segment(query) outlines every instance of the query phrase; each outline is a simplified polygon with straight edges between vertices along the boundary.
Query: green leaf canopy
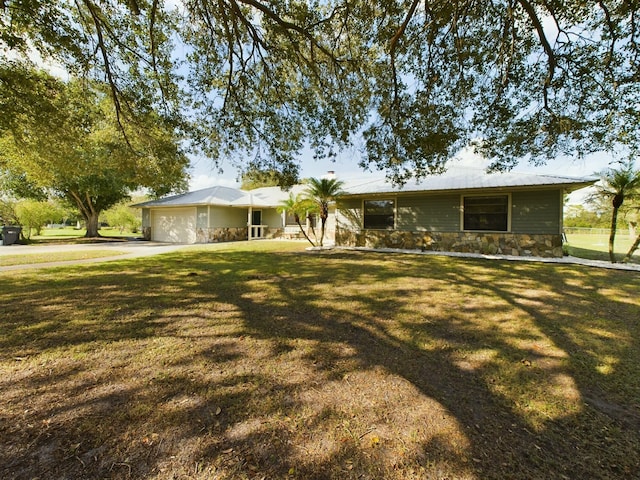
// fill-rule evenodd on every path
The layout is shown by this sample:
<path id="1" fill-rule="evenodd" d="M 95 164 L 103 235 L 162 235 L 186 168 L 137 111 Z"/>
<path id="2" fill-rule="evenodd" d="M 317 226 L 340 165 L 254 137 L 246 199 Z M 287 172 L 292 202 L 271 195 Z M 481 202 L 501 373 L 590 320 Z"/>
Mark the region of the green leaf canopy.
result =
<path id="1" fill-rule="evenodd" d="M 185 188 L 187 157 L 182 151 L 174 128 L 153 111 L 139 112 L 134 121 L 119 123 L 114 115 L 111 101 L 104 91 L 104 85 L 85 81 L 63 82 L 43 72 L 18 63 L 11 63 L 9 68 L 0 68 L 0 103 L 12 112 L 10 116 L 3 116 L 0 125 L 0 168 L 37 192 L 46 191 L 65 198 L 77 207 L 87 222 L 89 236 L 97 236 L 97 220 L 99 213 L 125 198 L 136 189 L 146 188 L 157 196 Z M 14 90 L 21 93 L 20 101 L 11 103 Z"/>
<path id="2" fill-rule="evenodd" d="M 396 181 L 440 171 L 447 159 L 469 143 L 491 160 L 493 169 L 507 169 L 521 161 L 544 162 L 560 154 L 581 155 L 600 150 L 635 152 L 640 131 L 638 113 L 640 10 L 636 0 L 602 0 L 594 3 L 575 0 L 453 0 L 445 2 L 385 0 L 378 2 L 359 0 L 185 0 L 179 3 L 157 0 L 52 0 L 5 0 L 0 13 L 0 46 L 18 53 L 36 49 L 43 58 L 59 61 L 71 72 L 96 77 L 107 83 L 117 117 L 122 121 L 152 107 L 188 134 L 193 148 L 217 161 L 228 158 L 266 170 L 276 170 L 289 179 L 297 176 L 297 156 L 308 146 L 320 157 L 329 157 L 354 144 L 361 147 L 361 167 L 385 170 Z"/>

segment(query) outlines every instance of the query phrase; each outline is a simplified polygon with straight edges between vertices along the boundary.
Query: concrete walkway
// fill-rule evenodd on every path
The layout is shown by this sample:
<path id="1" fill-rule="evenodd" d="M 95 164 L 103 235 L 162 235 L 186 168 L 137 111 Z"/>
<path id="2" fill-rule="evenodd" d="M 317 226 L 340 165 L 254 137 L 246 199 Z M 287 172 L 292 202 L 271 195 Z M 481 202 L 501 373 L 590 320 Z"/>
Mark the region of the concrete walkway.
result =
<path id="1" fill-rule="evenodd" d="M 489 255 L 469 253 L 429 251 L 410 250 L 386 248 L 380 248 L 376 249 L 355 247 L 325 247 L 329 249 L 333 248 L 346 250 L 369 251 L 384 253 L 402 253 L 424 255 L 432 255 L 465 258 L 479 258 L 492 260 L 548 263 L 581 265 L 600 268 L 640 272 L 640 264 L 618 263 L 613 264 L 606 261 L 592 260 L 569 256 L 558 258 L 529 257 L 523 256 L 501 255 Z M 308 250 L 320 249 L 324 247 L 309 247 Z"/>

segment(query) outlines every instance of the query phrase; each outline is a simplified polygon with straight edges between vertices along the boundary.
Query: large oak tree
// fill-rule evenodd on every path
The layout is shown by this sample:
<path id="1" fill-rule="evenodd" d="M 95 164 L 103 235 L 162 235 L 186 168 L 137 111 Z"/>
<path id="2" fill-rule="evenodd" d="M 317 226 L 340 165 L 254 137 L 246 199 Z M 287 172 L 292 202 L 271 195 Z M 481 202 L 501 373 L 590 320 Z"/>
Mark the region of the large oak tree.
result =
<path id="1" fill-rule="evenodd" d="M 174 128 L 151 109 L 139 110 L 135 118 L 126 123 L 119 123 L 113 114 L 112 104 L 102 84 L 86 81 L 63 82 L 42 71 L 14 62 L 7 68 L 0 68 L 0 105 L 6 113 L 0 121 L 0 169 L 21 180 L 17 185 L 28 185 L 30 191 L 61 196 L 78 208 L 86 223 L 88 237 L 98 236 L 98 219 L 100 212 L 114 205 L 139 188 L 148 188 L 153 195 L 162 195 L 185 188 L 187 157 L 182 151 Z M 12 102 L 13 94 L 20 95 L 20 101 Z"/>
<path id="2" fill-rule="evenodd" d="M 98 76 L 109 84 L 115 110 L 121 120 L 135 115 L 140 104 L 154 104 L 191 134 L 193 144 L 213 159 L 238 157 L 265 169 L 276 169 L 285 183 L 297 177 L 296 156 L 308 145 L 320 156 L 333 156 L 337 150 L 356 143 L 362 146 L 362 167 L 382 169 L 397 180 L 439 171 L 450 156 L 470 142 L 492 161 L 493 169 L 509 168 L 519 161 L 543 162 L 560 154 L 580 155 L 599 150 L 618 150 L 634 154 L 640 130 L 638 98 L 640 25 L 638 0 L 462 0 L 440 1 L 418 0 L 268 0 L 184 0 L 180 3 L 160 0 L 3 0 L 0 5 L 0 43 L 13 51 L 36 49 L 46 58 L 54 58 L 72 70 Z"/>

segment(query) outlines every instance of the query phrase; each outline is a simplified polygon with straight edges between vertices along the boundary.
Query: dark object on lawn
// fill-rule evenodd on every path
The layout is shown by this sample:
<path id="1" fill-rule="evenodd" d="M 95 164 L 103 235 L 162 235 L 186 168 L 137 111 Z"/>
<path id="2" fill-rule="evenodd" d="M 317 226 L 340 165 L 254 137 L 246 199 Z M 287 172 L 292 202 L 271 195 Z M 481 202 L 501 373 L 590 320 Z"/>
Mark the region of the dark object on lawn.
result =
<path id="1" fill-rule="evenodd" d="M 4 246 L 11 245 L 17 243 L 20 237 L 21 227 L 17 226 L 4 226 L 2 229 L 2 245 Z"/>

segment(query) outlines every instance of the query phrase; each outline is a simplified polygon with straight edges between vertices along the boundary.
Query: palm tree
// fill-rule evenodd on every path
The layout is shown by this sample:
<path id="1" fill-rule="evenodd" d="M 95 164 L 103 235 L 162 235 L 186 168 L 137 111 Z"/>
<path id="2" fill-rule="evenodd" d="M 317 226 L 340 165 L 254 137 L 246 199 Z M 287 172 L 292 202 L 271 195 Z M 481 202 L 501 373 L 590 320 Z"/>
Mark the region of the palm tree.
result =
<path id="1" fill-rule="evenodd" d="M 622 163 L 620 169 L 610 168 L 600 173 L 601 180 L 600 184 L 596 186 L 597 191 L 597 195 L 610 200 L 613 208 L 611 220 L 609 243 L 609 255 L 612 263 L 616 262 L 614 251 L 614 244 L 617 226 L 618 213 L 625 200 L 630 200 L 640 195 L 640 171 L 634 169 L 633 160 L 626 163 Z"/>
<path id="2" fill-rule="evenodd" d="M 294 215 L 294 220 L 298 225 L 305 238 L 310 242 L 312 246 L 316 246 L 314 243 L 309 237 L 301 224 L 300 216 L 301 214 L 306 215 L 309 210 L 315 208 L 315 205 L 305 198 L 304 198 L 299 194 L 294 197 L 293 193 L 290 192 L 288 199 L 281 202 L 277 209 L 281 213 L 290 213 Z"/>
<path id="3" fill-rule="evenodd" d="M 343 182 L 333 178 L 324 178 L 320 179 L 312 178 L 308 180 L 308 185 L 306 193 L 307 198 L 315 204 L 319 213 L 321 221 L 321 230 L 319 244 L 323 246 L 326 222 L 329 214 L 329 204 L 337 200 L 343 193 L 342 188 Z"/>
<path id="4" fill-rule="evenodd" d="M 631 227 L 632 223 L 630 220 L 630 233 L 636 236 L 635 240 L 628 252 L 624 257 L 623 262 L 630 262 L 631 258 L 635 252 L 640 246 L 640 232 L 636 231 L 637 222 L 633 222 L 633 228 Z M 634 206 L 636 211 L 635 215 L 638 215 L 640 212 L 640 203 Z M 640 194 L 637 196 L 640 197 Z"/>
<path id="5" fill-rule="evenodd" d="M 623 262 L 628 262 L 630 261 L 632 256 L 636 250 L 640 247 L 640 234 L 638 234 L 633 244 L 626 255 L 623 260 Z"/>

